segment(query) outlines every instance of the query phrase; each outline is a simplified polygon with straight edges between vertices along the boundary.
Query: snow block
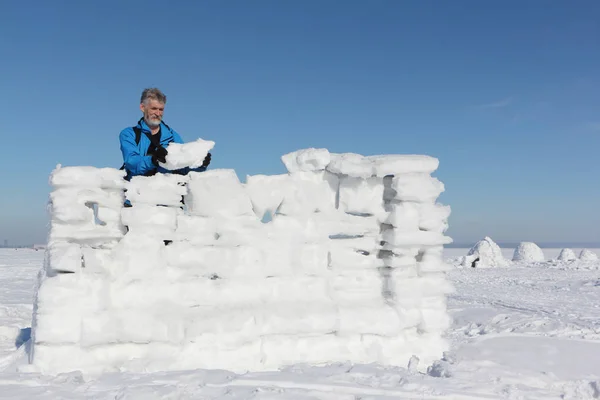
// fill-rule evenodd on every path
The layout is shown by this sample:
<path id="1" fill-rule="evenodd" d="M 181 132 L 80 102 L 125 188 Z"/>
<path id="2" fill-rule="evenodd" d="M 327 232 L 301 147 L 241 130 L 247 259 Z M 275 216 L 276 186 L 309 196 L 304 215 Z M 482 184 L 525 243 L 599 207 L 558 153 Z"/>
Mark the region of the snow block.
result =
<path id="1" fill-rule="evenodd" d="M 443 183 L 427 174 L 421 173 L 411 173 L 413 174 L 397 175 L 393 176 L 391 188 L 395 191 L 394 199 L 402 201 L 409 201 L 423 203 L 427 203 L 434 202 L 445 189 Z"/>
<path id="2" fill-rule="evenodd" d="M 245 186 L 246 190 L 249 195 L 254 211 L 259 218 L 262 218 L 267 212 L 273 215 L 283 201 L 285 194 L 291 191 L 290 186 L 292 184 L 290 176 L 287 174 L 282 175 L 275 175 L 271 176 L 261 175 L 247 176 Z"/>
<path id="3" fill-rule="evenodd" d="M 166 163 L 160 163 L 161 166 L 169 170 L 178 170 L 186 167 L 195 168 L 202 166 L 205 158 L 210 150 L 214 147 L 215 143 L 212 141 L 206 141 L 202 139 L 198 139 L 195 141 L 183 144 L 171 142 L 167 148 L 168 153 L 166 157 Z"/>
<path id="4" fill-rule="evenodd" d="M 222 169 L 203 172 L 193 172 L 189 174 L 190 178 L 187 187 L 187 194 L 185 197 L 185 204 L 188 206 L 188 214 L 208 217 L 229 216 L 255 215 L 252 209 L 252 205 L 249 197 L 239 180 L 234 170 Z"/>
<path id="5" fill-rule="evenodd" d="M 308 149 L 290 153 L 281 157 L 289 173 L 273 176 L 253 175 L 242 184 L 233 169 L 136 177 L 125 183 L 122 171 L 87 167 L 58 168 L 51 174 L 50 213 L 51 224 L 45 264 L 39 278 L 33 315 L 31 363 L 42 372 L 52 374 L 77 370 L 90 374 L 111 371 L 158 371 L 203 368 L 240 372 L 278 369 L 292 364 L 375 363 L 405 367 L 413 356 L 419 357 L 422 368 L 441 358 L 448 345 L 442 336 L 450 321 L 446 308 L 446 295 L 454 290 L 444 275 L 449 266 L 442 261 L 443 246 L 452 240 L 445 235 L 450 208 L 435 202 L 445 186 L 430 174 L 438 168 L 438 160 L 429 156 L 409 155 L 365 156 L 353 153 L 331 154 L 327 149 Z M 200 141 L 169 148 L 168 165 L 177 168 L 199 164 L 215 143 Z M 475 254 L 485 261 L 483 243 Z M 126 198 L 132 206 L 123 207 Z"/>
<path id="6" fill-rule="evenodd" d="M 315 171 L 324 170 L 327 165 L 329 164 L 331 159 L 329 151 L 326 149 L 319 149 L 312 148 L 308 149 L 305 149 L 289 153 L 281 157 L 284 164 L 289 172 L 292 173 L 300 171 Z"/>
<path id="7" fill-rule="evenodd" d="M 351 214 L 363 214 L 380 215 L 384 212 L 384 201 L 383 197 L 384 187 L 382 178 L 372 177 L 365 179 L 349 177 L 345 177 L 340 180 L 339 189 L 339 208 L 344 211 Z"/>
<path id="8" fill-rule="evenodd" d="M 190 177 L 174 174 L 158 174 L 151 177 L 141 176 L 136 176 L 131 179 L 127 186 L 126 196 L 132 205 L 141 204 L 145 204 L 153 206 L 159 205 L 166 206 L 178 207 L 182 206 L 182 198 L 187 192 L 185 185 Z"/>
<path id="9" fill-rule="evenodd" d="M 277 214 L 292 216 L 309 215 L 318 212 L 327 212 L 335 209 L 335 204 L 337 195 L 338 179 L 325 171 L 303 171 L 295 173 L 290 176 L 290 185 L 287 186 L 287 190 L 284 194 L 281 204 L 276 211 Z"/>
<path id="10" fill-rule="evenodd" d="M 127 173 L 123 170 L 108 168 L 98 168 L 89 166 L 73 167 L 63 167 L 59 164 L 53 171 L 50 176 L 49 183 L 55 188 L 67 187 L 88 188 L 113 189 L 124 189 L 127 182 L 123 179 Z"/>

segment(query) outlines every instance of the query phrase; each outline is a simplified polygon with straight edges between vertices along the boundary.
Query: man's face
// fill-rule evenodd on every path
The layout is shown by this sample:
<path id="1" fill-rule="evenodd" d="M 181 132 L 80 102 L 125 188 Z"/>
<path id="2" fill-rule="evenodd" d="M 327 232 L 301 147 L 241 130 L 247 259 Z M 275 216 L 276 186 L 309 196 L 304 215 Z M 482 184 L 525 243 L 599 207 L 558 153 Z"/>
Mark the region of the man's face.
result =
<path id="1" fill-rule="evenodd" d="M 159 126 L 162 120 L 165 106 L 165 104 L 158 101 L 154 99 L 148 99 L 145 103 L 141 103 L 140 108 L 143 113 L 145 121 L 149 127 L 155 127 Z"/>

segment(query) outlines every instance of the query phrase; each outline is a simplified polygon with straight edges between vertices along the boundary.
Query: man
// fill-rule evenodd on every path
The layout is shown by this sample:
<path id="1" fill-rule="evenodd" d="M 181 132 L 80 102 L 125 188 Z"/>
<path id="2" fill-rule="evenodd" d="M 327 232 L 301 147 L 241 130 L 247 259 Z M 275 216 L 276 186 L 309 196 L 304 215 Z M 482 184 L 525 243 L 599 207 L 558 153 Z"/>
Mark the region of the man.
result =
<path id="1" fill-rule="evenodd" d="M 122 130 L 119 136 L 120 145 L 124 161 L 123 167 L 127 172 L 126 180 L 138 175 L 151 176 L 157 173 L 171 173 L 186 174 L 190 171 L 205 171 L 212 159 L 209 152 L 201 167 L 194 169 L 185 168 L 173 171 L 168 170 L 160 166 L 159 162 L 166 163 L 166 157 L 168 153 L 166 149 L 169 143 L 184 143 L 178 133 L 165 124 L 162 120 L 166 102 L 166 95 L 156 88 L 144 89 L 141 98 L 140 110 L 144 114 L 135 127 L 129 127 Z"/>

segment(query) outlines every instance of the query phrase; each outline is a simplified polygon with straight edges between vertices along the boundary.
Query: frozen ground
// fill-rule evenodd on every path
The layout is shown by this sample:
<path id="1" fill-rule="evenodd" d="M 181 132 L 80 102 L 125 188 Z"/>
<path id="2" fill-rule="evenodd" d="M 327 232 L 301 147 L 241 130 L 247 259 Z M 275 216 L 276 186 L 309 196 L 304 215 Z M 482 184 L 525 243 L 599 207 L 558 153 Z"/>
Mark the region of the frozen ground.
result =
<path id="1" fill-rule="evenodd" d="M 259 399 L 363 399 L 600 399 L 600 263 L 539 263 L 531 265 L 516 265 L 501 269 L 456 269 L 448 273 L 457 290 L 447 301 L 455 323 L 447 334 L 453 345 L 450 353 L 426 374 L 399 368 L 386 368 L 374 365 L 357 366 L 338 364 L 325 367 L 294 366 L 280 372 L 239 375 L 225 371 L 202 370 L 145 374 L 114 373 L 91 378 L 75 372 L 54 377 L 16 371 L 25 364 L 35 278 L 43 260 L 43 251 L 0 249 L 0 399 Z M 445 256 L 450 260 L 466 254 L 467 249 L 448 249 Z M 543 249 L 547 259 L 558 257 L 560 249 Z M 508 259 L 512 258 L 512 249 L 502 249 Z"/>

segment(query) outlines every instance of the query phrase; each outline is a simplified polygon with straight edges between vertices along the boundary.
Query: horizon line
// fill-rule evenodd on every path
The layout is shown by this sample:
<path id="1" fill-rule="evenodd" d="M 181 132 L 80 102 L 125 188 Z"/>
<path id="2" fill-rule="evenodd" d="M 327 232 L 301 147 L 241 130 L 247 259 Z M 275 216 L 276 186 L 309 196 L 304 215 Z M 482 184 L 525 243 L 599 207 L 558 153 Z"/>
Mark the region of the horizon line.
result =
<path id="1" fill-rule="evenodd" d="M 600 248 L 600 242 L 534 242 L 539 248 Z M 443 246 L 446 248 L 470 248 L 474 246 L 478 241 L 470 242 L 471 243 L 461 242 L 451 243 Z M 531 241 L 508 241 L 506 242 L 495 242 L 499 247 L 510 248 L 516 248 L 520 243 L 527 242 L 533 242 Z"/>

